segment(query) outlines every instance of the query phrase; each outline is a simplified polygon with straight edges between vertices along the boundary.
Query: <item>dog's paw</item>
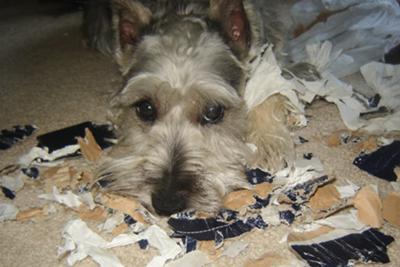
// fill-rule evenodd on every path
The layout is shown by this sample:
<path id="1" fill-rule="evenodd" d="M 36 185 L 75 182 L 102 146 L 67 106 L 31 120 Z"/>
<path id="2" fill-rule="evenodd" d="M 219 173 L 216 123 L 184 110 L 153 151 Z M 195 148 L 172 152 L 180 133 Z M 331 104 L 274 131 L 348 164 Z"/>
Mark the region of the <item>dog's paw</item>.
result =
<path id="1" fill-rule="evenodd" d="M 287 118 L 289 114 L 289 110 L 287 107 L 287 99 L 280 95 L 274 95 L 250 111 L 248 121 L 249 125 L 249 129 L 247 137 L 247 142 L 255 145 L 257 149 L 250 160 L 249 165 L 252 167 L 259 167 L 271 171 L 277 171 L 287 166 L 292 164 L 295 158 L 295 153 L 294 144 L 287 126 Z"/>
<path id="2" fill-rule="evenodd" d="M 297 77 L 306 81 L 316 81 L 321 79 L 321 76 L 319 72 L 315 66 L 311 64 L 303 62 L 302 62 L 291 65 L 288 66 L 282 70 L 282 75 L 285 79 L 289 80 L 293 78 L 293 75 Z"/>

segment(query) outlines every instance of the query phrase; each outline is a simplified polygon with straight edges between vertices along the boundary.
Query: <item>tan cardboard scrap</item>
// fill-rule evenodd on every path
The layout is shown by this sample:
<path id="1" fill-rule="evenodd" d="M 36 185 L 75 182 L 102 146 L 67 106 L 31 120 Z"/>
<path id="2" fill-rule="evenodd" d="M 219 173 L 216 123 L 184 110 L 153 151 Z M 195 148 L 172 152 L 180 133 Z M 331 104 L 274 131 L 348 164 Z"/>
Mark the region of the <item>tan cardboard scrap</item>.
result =
<path id="1" fill-rule="evenodd" d="M 370 186 L 365 186 L 359 191 L 354 199 L 353 203 L 355 208 L 357 208 L 357 216 L 361 222 L 372 227 L 379 228 L 383 225 L 382 210 L 382 202 L 377 192 Z"/>
<path id="2" fill-rule="evenodd" d="M 387 196 L 383 199 L 383 217 L 386 221 L 395 226 L 400 228 L 400 193 L 396 192 L 392 192 Z"/>
<path id="3" fill-rule="evenodd" d="M 101 222 L 105 220 L 107 217 L 107 210 L 102 207 L 97 207 L 92 210 L 91 210 L 84 205 L 82 205 L 77 209 L 79 217 L 83 220 L 88 220 Z"/>
<path id="4" fill-rule="evenodd" d="M 18 212 L 16 219 L 18 221 L 25 221 L 30 220 L 36 218 L 44 217 L 45 216 L 45 212 L 43 208 L 34 208 L 27 210 Z"/>
<path id="5" fill-rule="evenodd" d="M 256 195 L 262 198 L 266 198 L 272 190 L 272 184 L 268 183 L 261 183 L 256 185 L 253 189 L 249 190 L 242 190 L 234 191 L 226 195 L 223 200 L 223 206 L 228 209 L 238 211 L 243 208 L 256 203 L 254 196 Z"/>
<path id="6" fill-rule="evenodd" d="M 353 149 L 353 151 L 358 152 L 364 151 L 365 152 L 369 152 L 374 151 L 378 149 L 378 141 L 376 137 L 374 136 L 369 136 L 368 139 L 361 142 L 355 145 L 355 146 Z"/>
<path id="7" fill-rule="evenodd" d="M 327 146 L 332 147 L 336 147 L 342 144 L 342 135 L 346 135 L 351 136 L 351 134 L 349 131 L 345 130 L 338 130 L 329 135 L 330 136 L 325 137 L 325 142 Z"/>
<path id="8" fill-rule="evenodd" d="M 113 236 L 117 236 L 124 233 L 128 230 L 129 226 L 125 223 L 122 223 L 120 224 L 112 230 L 112 234 Z"/>
<path id="9" fill-rule="evenodd" d="M 265 198 L 272 192 L 273 186 L 271 183 L 264 182 L 256 185 L 255 186 L 253 190 L 259 197 L 264 198 Z"/>
<path id="10" fill-rule="evenodd" d="M 311 209 L 315 212 L 318 212 L 322 210 L 326 210 L 334 206 L 338 205 L 341 201 L 339 192 L 333 184 L 328 184 L 317 189 L 317 190 L 314 195 L 310 198 L 309 205 Z"/>
<path id="11" fill-rule="evenodd" d="M 134 219 L 142 223 L 146 223 L 146 221 L 144 217 L 138 210 L 142 207 L 138 201 L 136 200 L 121 196 L 112 194 L 102 194 L 101 197 L 101 202 L 102 202 L 104 206 L 117 210 L 129 215 Z"/>
<path id="12" fill-rule="evenodd" d="M 241 190 L 237 191 L 234 191 L 226 195 L 223 200 L 223 206 L 228 209 L 235 210 L 239 210 L 243 207 L 245 207 L 251 205 L 255 203 L 254 192 L 250 190 Z"/>
<path id="13" fill-rule="evenodd" d="M 198 242 L 199 244 L 199 250 L 208 254 L 209 258 L 212 260 L 216 260 L 222 253 L 222 251 L 221 250 L 216 248 L 215 243 L 212 239 L 211 241 L 202 241 Z"/>
<path id="14" fill-rule="evenodd" d="M 75 187 L 78 182 L 79 181 L 74 181 L 74 177 L 77 172 L 73 167 L 67 166 L 55 166 L 57 167 L 52 167 L 46 170 L 41 176 L 44 180 L 45 185 L 44 185 L 46 192 L 52 192 L 53 187 L 55 186 L 60 189 L 62 190 L 69 187 L 70 188 L 75 188 Z"/>
<path id="15" fill-rule="evenodd" d="M 82 155 L 89 161 L 95 161 L 99 160 L 102 156 L 102 150 L 100 146 L 97 143 L 90 129 L 86 128 L 85 131 L 85 137 L 83 138 L 78 137 L 78 143 L 79 143 Z"/>

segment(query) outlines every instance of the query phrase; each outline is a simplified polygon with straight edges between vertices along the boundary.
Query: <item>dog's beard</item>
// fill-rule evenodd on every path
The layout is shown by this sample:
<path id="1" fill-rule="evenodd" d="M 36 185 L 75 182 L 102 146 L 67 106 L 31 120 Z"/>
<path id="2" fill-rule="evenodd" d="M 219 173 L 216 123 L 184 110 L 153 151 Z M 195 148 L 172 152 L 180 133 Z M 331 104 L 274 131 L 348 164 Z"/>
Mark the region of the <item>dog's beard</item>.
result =
<path id="1" fill-rule="evenodd" d="M 166 116 L 163 122 L 156 123 L 149 131 L 144 131 L 135 124 L 130 125 L 123 136 L 120 143 L 113 149 L 110 161 L 103 165 L 99 171 L 99 176 L 109 181 L 106 190 L 114 191 L 124 195 L 136 197 L 145 207 L 154 212 L 163 213 L 163 211 L 157 210 L 155 200 L 167 202 L 182 201 L 181 206 L 177 204 L 176 211 L 183 209 L 195 209 L 213 213 L 217 212 L 221 205 L 223 196 L 228 192 L 236 189 L 246 187 L 246 180 L 244 176 L 246 161 L 249 152 L 248 148 L 241 138 L 234 135 L 243 122 L 239 117 L 234 125 L 228 125 L 204 128 L 186 121 L 181 111 L 175 110 Z M 175 199 L 178 194 L 180 199 Z"/>

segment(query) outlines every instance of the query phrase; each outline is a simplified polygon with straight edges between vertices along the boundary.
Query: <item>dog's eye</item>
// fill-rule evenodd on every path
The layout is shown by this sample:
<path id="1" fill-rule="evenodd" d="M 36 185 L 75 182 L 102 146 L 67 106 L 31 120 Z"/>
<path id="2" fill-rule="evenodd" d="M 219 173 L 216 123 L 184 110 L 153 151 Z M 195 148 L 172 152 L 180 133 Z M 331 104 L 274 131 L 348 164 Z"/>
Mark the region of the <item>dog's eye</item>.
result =
<path id="1" fill-rule="evenodd" d="M 154 106 L 150 101 L 146 100 L 142 100 L 135 104 L 135 108 L 137 116 L 143 121 L 148 122 L 153 122 L 156 120 L 157 114 L 156 108 Z"/>
<path id="2" fill-rule="evenodd" d="M 222 105 L 216 104 L 210 104 L 212 105 L 207 105 L 203 111 L 203 113 L 201 121 L 202 124 L 215 124 L 219 122 L 223 119 L 224 115 L 224 108 Z"/>

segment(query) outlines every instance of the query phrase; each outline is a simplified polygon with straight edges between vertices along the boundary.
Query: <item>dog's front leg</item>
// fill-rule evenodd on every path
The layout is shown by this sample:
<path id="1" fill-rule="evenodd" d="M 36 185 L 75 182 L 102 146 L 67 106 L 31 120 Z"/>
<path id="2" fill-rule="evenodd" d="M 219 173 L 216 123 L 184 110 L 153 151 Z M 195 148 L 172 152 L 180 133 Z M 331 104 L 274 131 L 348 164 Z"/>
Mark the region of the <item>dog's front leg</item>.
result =
<path id="1" fill-rule="evenodd" d="M 289 113 L 290 115 L 288 99 L 281 95 L 276 94 L 270 97 L 260 104 L 248 112 L 248 127 L 247 142 L 256 145 L 257 149 L 249 163 L 253 167 L 259 167 L 271 171 L 276 171 L 281 169 L 287 165 L 291 165 L 295 158 L 295 153 L 294 144 L 287 124 Z"/>

